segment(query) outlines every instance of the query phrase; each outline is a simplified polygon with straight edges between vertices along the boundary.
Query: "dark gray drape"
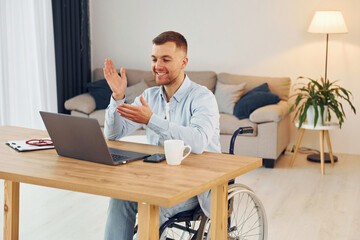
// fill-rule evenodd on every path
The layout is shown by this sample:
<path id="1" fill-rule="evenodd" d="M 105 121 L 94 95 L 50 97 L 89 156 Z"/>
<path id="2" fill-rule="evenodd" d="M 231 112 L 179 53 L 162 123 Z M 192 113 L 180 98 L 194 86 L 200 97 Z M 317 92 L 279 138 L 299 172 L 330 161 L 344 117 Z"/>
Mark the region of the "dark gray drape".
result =
<path id="1" fill-rule="evenodd" d="M 89 28 L 89 5 L 88 0 L 52 0 L 53 19 L 54 31 L 55 52 L 56 66 L 57 88 L 58 110 L 59 113 L 67 113 L 64 107 L 64 102 L 68 99 L 77 95 L 85 92 L 87 83 L 91 81 L 90 49 Z"/>

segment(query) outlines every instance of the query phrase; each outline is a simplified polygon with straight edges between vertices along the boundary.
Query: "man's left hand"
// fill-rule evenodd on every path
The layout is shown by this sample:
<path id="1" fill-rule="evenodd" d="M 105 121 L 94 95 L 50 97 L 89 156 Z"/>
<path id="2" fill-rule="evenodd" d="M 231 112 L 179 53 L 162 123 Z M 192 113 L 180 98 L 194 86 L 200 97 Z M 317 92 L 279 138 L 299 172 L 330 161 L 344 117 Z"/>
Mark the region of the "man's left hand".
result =
<path id="1" fill-rule="evenodd" d="M 121 116 L 130 120 L 134 122 L 145 124 L 149 124 L 148 123 L 152 115 L 151 109 L 150 108 L 148 104 L 145 100 L 141 94 L 140 99 L 140 101 L 142 105 L 143 106 L 136 106 L 129 104 L 124 104 L 126 103 L 121 104 L 117 107 L 117 111 Z"/>

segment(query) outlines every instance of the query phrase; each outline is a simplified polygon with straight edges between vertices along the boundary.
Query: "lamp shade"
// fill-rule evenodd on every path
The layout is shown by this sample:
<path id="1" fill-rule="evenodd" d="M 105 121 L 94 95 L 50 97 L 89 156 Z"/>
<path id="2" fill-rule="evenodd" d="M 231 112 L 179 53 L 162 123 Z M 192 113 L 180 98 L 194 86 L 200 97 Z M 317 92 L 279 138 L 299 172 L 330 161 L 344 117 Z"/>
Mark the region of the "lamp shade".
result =
<path id="1" fill-rule="evenodd" d="M 315 33 L 344 33 L 348 32 L 342 13 L 339 11 L 316 11 L 314 15 L 310 25 L 308 29 L 308 32 Z"/>

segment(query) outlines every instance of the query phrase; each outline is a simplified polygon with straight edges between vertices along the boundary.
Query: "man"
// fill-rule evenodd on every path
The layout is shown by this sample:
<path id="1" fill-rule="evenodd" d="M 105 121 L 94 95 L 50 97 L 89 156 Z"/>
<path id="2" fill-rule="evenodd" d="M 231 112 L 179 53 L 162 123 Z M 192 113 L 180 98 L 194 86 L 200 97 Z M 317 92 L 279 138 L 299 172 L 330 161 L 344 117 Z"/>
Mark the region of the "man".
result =
<path id="1" fill-rule="evenodd" d="M 111 60 L 106 59 L 104 70 L 105 77 L 113 93 L 106 114 L 104 128 L 105 136 L 109 139 L 117 139 L 126 135 L 145 125 L 148 143 L 156 145 L 162 145 L 166 139 L 180 139 L 192 147 L 192 152 L 199 154 L 205 151 L 220 152 L 219 129 L 219 114 L 217 104 L 214 96 L 210 90 L 191 81 L 183 71 L 188 63 L 187 52 L 187 41 L 180 33 L 169 31 L 161 34 L 153 40 L 152 57 L 152 71 L 155 76 L 156 82 L 160 86 L 147 89 L 141 96 L 136 98 L 132 105 L 124 103 L 126 97 L 125 92 L 127 82 L 125 69 L 121 68 L 119 77 Z M 105 235 L 105 240 L 116 239 L 123 240 L 132 239 L 137 210 L 137 203 L 116 199 L 110 199 Z M 195 208 L 199 203 L 206 215 L 210 216 L 210 192 L 208 191 L 169 208 L 160 207 L 159 218 L 160 227 L 168 219 L 179 212 Z"/>

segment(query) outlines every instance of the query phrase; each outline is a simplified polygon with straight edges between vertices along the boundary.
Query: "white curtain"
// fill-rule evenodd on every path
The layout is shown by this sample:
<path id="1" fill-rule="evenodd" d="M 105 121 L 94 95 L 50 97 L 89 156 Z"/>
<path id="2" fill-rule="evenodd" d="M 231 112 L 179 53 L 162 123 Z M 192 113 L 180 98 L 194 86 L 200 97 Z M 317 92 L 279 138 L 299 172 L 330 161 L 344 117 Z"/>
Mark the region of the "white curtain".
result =
<path id="1" fill-rule="evenodd" d="M 46 111 L 57 112 L 56 78 L 52 12 L 51 0 L 0 0 L 0 125 L 9 125 L 27 127 L 40 129 L 44 128 L 39 112 L 41 110 Z"/>

